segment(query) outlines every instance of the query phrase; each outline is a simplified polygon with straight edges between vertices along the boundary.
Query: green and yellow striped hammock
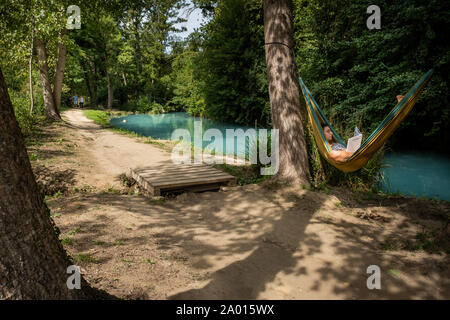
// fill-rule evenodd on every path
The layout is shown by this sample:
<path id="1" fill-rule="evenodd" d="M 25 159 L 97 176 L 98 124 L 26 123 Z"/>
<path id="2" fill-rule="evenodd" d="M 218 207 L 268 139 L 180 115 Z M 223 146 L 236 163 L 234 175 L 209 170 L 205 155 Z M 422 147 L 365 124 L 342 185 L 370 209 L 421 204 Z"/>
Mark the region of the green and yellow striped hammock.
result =
<path id="1" fill-rule="evenodd" d="M 347 172 L 352 172 L 357 170 L 365 165 L 379 148 L 381 148 L 389 137 L 406 117 L 413 107 L 422 91 L 432 75 L 433 69 L 431 69 L 415 84 L 398 104 L 393 108 L 371 135 L 363 142 L 358 150 L 349 158 L 344 162 L 338 162 L 330 157 L 331 147 L 325 138 L 322 128 L 322 124 L 327 124 L 331 130 L 335 139 L 340 143 L 345 146 L 347 145 L 334 129 L 303 82 L 301 78 L 299 78 L 300 85 L 306 102 L 308 113 L 308 118 L 312 128 L 317 147 L 322 156 L 332 165 L 342 171 Z"/>

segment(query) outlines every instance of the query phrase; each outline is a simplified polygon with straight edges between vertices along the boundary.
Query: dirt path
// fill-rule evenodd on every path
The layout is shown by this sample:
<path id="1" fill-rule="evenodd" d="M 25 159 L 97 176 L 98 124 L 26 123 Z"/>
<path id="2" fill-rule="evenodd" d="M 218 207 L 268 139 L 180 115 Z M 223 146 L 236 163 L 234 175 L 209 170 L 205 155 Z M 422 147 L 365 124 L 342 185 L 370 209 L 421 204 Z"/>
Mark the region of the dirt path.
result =
<path id="1" fill-rule="evenodd" d="M 71 110 L 64 112 L 63 117 L 78 133 L 82 138 L 80 141 L 87 151 L 86 158 L 94 162 L 95 165 L 94 170 L 88 170 L 88 175 L 81 178 L 88 178 L 96 187 L 101 187 L 101 185 L 117 185 L 119 175 L 126 172 L 131 167 L 159 165 L 170 161 L 170 154 L 158 148 L 148 144 L 142 144 L 124 135 L 121 135 L 108 130 L 103 129 L 84 116 L 81 110 Z"/>
<path id="2" fill-rule="evenodd" d="M 68 190 L 65 195 L 47 199 L 56 223 L 61 230 L 61 238 L 66 249 L 82 268 L 86 278 L 93 285 L 121 298 L 168 299 L 367 299 L 450 298 L 449 257 L 445 254 L 391 248 L 402 241 L 397 239 L 399 234 L 413 239 L 424 225 L 431 228 L 440 224 L 429 213 L 450 209 L 448 205 L 415 199 L 390 198 L 354 199 L 347 190 L 333 189 L 331 193 L 307 191 L 299 187 L 282 187 L 269 184 L 228 188 L 224 191 L 198 194 L 184 194 L 174 199 L 153 201 L 139 195 L 120 194 L 118 176 L 132 166 L 159 164 L 170 160 L 170 154 L 151 145 L 138 142 L 133 138 L 102 129 L 85 118 L 80 110 L 70 110 L 63 114 L 68 124 L 58 131 L 62 136 L 62 145 L 49 140 L 40 150 L 35 166 L 45 166 L 52 172 L 72 172 L 75 191 Z M 378 265 L 381 269 L 381 290 L 369 290 L 366 285 L 368 265 Z M 49 162 L 44 155 L 54 153 L 64 149 L 55 161 Z M 82 186 L 92 186 L 91 190 Z"/>

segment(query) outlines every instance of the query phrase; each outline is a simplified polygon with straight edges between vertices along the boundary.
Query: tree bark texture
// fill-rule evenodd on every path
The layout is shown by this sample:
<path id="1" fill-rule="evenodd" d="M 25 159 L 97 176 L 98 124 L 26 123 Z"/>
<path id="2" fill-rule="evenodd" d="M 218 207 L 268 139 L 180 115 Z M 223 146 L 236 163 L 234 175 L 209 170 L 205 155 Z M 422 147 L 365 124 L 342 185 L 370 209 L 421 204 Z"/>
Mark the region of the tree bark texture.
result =
<path id="1" fill-rule="evenodd" d="M 61 100 L 62 88 L 66 63 L 67 49 L 66 45 L 63 42 L 63 38 L 66 32 L 66 28 L 59 32 L 58 39 L 59 39 L 58 46 L 57 61 L 55 74 L 54 79 L 53 93 L 54 99 L 55 107 L 59 115 L 61 104 Z"/>
<path id="2" fill-rule="evenodd" d="M 107 87 L 107 108 L 110 109 L 112 108 L 113 98 L 113 91 L 111 77 L 108 66 L 106 68 Z"/>
<path id="3" fill-rule="evenodd" d="M 55 104 L 53 92 L 51 85 L 47 60 L 47 53 L 45 43 L 42 39 L 38 38 L 36 41 L 36 48 L 38 56 L 38 63 L 42 88 L 43 91 L 44 103 L 47 115 L 49 118 L 57 120 L 61 119 L 58 111 Z"/>
<path id="4" fill-rule="evenodd" d="M 29 63 L 29 81 L 30 101 L 30 117 L 33 113 L 34 105 L 33 86 L 32 69 L 33 56 L 34 42 L 34 18 L 32 21 L 31 40 L 30 52 Z"/>
<path id="5" fill-rule="evenodd" d="M 78 290 L 68 290 L 66 283 L 68 276 L 66 272 L 67 266 L 71 264 L 58 238 L 49 215 L 49 211 L 44 203 L 35 180 L 19 127 L 15 117 L 2 73 L 0 69 L 0 116 L 2 120 L 0 127 L 0 269 L 0 299 L 70 299 L 77 298 L 79 294 Z"/>
<path id="6" fill-rule="evenodd" d="M 304 184 L 309 183 L 309 166 L 300 105 L 299 87 L 294 54 L 292 7 L 292 0 L 264 0 L 264 25 L 267 72 L 273 129 L 279 129 L 279 170 L 276 177 Z"/>

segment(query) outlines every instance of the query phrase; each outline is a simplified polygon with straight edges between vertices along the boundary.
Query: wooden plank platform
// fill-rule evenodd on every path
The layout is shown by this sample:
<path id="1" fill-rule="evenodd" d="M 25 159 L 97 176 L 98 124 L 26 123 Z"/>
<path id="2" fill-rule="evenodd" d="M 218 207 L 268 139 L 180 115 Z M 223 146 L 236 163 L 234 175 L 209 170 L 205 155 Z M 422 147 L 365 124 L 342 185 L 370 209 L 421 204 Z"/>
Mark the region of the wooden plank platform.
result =
<path id="1" fill-rule="evenodd" d="M 167 163 L 156 166 L 129 169 L 128 176 L 136 180 L 137 184 L 152 196 L 160 196 L 160 193 L 185 191 L 198 192 L 218 189 L 224 185 L 235 185 L 236 181 L 235 177 L 205 164 L 182 164 Z"/>

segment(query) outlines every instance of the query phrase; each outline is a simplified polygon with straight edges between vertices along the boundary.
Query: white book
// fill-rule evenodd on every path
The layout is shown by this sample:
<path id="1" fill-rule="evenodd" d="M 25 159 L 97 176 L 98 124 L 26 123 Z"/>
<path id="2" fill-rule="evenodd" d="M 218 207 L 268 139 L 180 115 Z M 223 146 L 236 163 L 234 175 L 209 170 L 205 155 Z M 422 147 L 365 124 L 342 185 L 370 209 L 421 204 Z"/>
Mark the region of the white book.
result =
<path id="1" fill-rule="evenodd" d="M 361 145 L 362 139 L 362 135 L 359 131 L 357 127 L 355 127 L 354 136 L 354 137 L 348 139 L 346 152 L 353 153 L 357 150 L 358 150 Z"/>

